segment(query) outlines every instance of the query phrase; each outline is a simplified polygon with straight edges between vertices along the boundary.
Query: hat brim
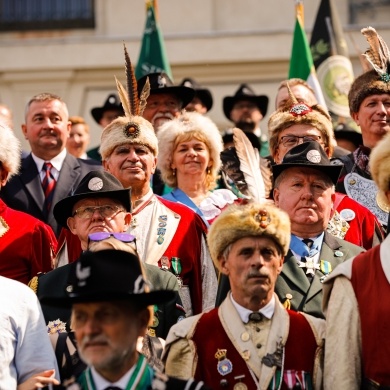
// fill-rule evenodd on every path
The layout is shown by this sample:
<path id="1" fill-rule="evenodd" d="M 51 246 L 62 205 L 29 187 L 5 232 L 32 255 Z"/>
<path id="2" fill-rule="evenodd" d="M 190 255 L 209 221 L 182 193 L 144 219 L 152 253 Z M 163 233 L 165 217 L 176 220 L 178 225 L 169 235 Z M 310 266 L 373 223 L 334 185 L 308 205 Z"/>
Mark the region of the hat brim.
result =
<path id="1" fill-rule="evenodd" d="M 210 111 L 213 105 L 213 99 L 210 91 L 206 89 L 195 89 L 195 96 L 198 97 L 205 107 L 206 107 L 207 111 Z"/>
<path id="2" fill-rule="evenodd" d="M 244 95 L 240 96 L 229 96 L 224 98 L 223 101 L 223 108 L 224 114 L 227 119 L 231 120 L 230 114 L 232 110 L 235 103 L 239 101 L 246 100 L 254 102 L 262 113 L 263 117 L 265 117 L 267 113 L 268 104 L 269 100 L 267 96 L 263 95 L 255 96 L 251 96 Z"/>
<path id="3" fill-rule="evenodd" d="M 336 185 L 342 169 L 343 165 L 342 164 L 332 165 L 321 165 L 297 163 L 287 163 L 283 164 L 277 164 L 272 166 L 273 180 L 275 181 L 280 174 L 285 170 L 291 168 L 298 167 L 315 169 L 323 173 L 330 178 L 333 184 Z"/>
<path id="4" fill-rule="evenodd" d="M 152 89 L 151 88 L 150 93 L 151 95 L 158 94 L 172 94 L 178 97 L 178 98 L 182 103 L 182 108 L 184 108 L 187 104 L 191 102 L 195 95 L 195 91 L 194 89 L 183 86 L 170 86 L 168 87 Z"/>
<path id="5" fill-rule="evenodd" d="M 118 116 L 123 115 L 123 111 L 122 106 L 118 105 L 105 105 L 107 106 L 100 107 L 96 107 L 92 109 L 91 110 L 91 114 L 97 124 L 100 124 L 100 120 L 102 119 L 104 112 L 109 111 L 118 111 L 122 113 Z"/>
<path id="6" fill-rule="evenodd" d="M 146 307 L 150 305 L 158 305 L 173 300 L 175 297 L 175 291 L 171 290 L 158 290 L 147 293 L 133 294 L 129 294 L 110 292 L 98 291 L 100 292 L 88 291 L 87 293 L 79 294 L 70 294 L 66 297 L 41 296 L 40 301 L 41 303 L 48 306 L 66 307 L 70 307 L 74 304 L 79 303 L 83 303 L 105 301 L 112 301 L 125 300 L 135 302 L 137 305 Z"/>
<path id="7" fill-rule="evenodd" d="M 87 198 L 104 198 L 106 197 L 117 200 L 125 207 L 126 211 L 131 212 L 131 189 L 125 189 L 121 190 L 109 191 L 93 192 L 83 193 L 67 197 L 63 199 L 56 203 L 53 209 L 53 214 L 57 222 L 62 226 L 68 229 L 67 223 L 67 219 L 72 216 L 73 208 L 76 203 L 81 200 Z"/>

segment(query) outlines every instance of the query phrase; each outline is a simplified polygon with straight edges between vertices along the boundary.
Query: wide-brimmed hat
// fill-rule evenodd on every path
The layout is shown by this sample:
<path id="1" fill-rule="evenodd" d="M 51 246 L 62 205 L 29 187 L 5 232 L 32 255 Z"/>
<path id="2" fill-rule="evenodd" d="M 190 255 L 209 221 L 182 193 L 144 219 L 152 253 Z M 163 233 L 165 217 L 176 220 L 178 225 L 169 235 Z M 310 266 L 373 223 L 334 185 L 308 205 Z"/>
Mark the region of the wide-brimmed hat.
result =
<path id="1" fill-rule="evenodd" d="M 213 105 L 213 98 L 211 93 L 209 89 L 204 88 L 193 79 L 191 78 L 184 78 L 180 84 L 180 86 L 183 86 L 191 88 L 195 90 L 195 97 L 199 98 L 199 99 L 206 108 L 208 112 L 212 107 Z"/>
<path id="2" fill-rule="evenodd" d="M 228 96 L 224 97 L 223 102 L 223 110 L 225 115 L 227 119 L 231 120 L 230 115 L 231 112 L 235 103 L 242 100 L 248 100 L 254 102 L 262 113 L 263 117 L 266 116 L 268 105 L 269 100 L 267 96 L 263 95 L 256 95 L 254 91 L 246 84 L 241 84 L 234 96 Z"/>
<path id="3" fill-rule="evenodd" d="M 315 169 L 322 172 L 330 178 L 335 186 L 343 166 L 342 164 L 333 165 L 330 161 L 321 145 L 315 141 L 310 142 L 305 142 L 294 147 L 286 153 L 281 164 L 277 164 L 272 166 L 274 181 L 284 170 L 295 167 L 302 167 Z"/>
<path id="4" fill-rule="evenodd" d="M 117 110 L 121 113 L 118 115 L 123 115 L 123 109 L 120 101 L 117 95 L 115 94 L 110 94 L 107 98 L 102 107 L 96 107 L 91 109 L 91 114 L 95 121 L 99 124 L 100 121 L 104 113 L 104 112 L 112 110 Z"/>
<path id="5" fill-rule="evenodd" d="M 53 210 L 53 214 L 57 222 L 62 226 L 67 228 L 67 219 L 72 216 L 73 208 L 78 201 L 87 198 L 100 198 L 107 197 L 119 201 L 124 207 L 126 211 L 131 212 L 131 188 L 125 189 L 117 178 L 108 172 L 101 170 L 95 170 L 97 171 L 92 171 L 85 175 L 79 185 L 72 194 L 56 203 Z"/>
<path id="6" fill-rule="evenodd" d="M 167 93 L 172 94 L 178 98 L 182 103 L 182 109 L 189 103 L 190 103 L 195 95 L 195 90 L 186 86 L 179 86 L 175 85 L 166 73 L 162 72 L 158 73 L 151 73 L 144 76 L 137 80 L 138 90 L 139 97 L 146 82 L 147 78 L 149 78 L 150 88 L 150 95 L 163 93 Z"/>
<path id="7" fill-rule="evenodd" d="M 139 307 L 146 307 L 150 305 L 159 304 L 172 300 L 175 295 L 174 291 L 168 290 L 156 290 L 149 292 L 144 291 L 147 283 L 142 274 L 139 257 L 126 251 L 110 249 L 94 252 L 89 251 L 83 252 L 75 264 L 70 270 L 66 289 L 64 296 L 42 296 L 40 301 L 46 305 L 65 306 L 70 306 L 75 303 L 105 301 L 129 300 L 133 302 Z"/>

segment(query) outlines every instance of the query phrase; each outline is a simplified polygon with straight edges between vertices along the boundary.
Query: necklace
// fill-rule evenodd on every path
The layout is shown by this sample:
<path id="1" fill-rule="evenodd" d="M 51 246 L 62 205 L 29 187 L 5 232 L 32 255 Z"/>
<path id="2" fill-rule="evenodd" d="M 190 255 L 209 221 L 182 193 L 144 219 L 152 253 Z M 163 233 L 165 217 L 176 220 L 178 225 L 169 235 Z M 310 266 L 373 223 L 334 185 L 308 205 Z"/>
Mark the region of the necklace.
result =
<path id="1" fill-rule="evenodd" d="M 132 212 L 132 218 L 130 226 L 132 229 L 138 226 L 138 221 L 137 214 L 141 212 L 151 201 L 153 197 L 153 193 L 150 197 L 141 204 L 135 208 Z"/>

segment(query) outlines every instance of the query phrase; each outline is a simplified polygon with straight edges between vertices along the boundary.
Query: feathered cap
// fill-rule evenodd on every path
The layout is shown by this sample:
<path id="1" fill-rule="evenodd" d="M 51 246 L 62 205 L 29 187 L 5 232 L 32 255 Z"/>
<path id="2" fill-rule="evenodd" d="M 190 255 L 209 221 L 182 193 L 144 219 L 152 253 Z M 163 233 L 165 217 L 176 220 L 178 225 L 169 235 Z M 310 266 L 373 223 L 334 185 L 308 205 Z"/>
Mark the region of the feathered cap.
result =
<path id="1" fill-rule="evenodd" d="M 228 246 L 233 243 L 242 238 L 249 237 L 266 237 L 272 239 L 280 248 L 283 255 L 286 255 L 289 249 L 291 235 L 290 218 L 285 212 L 271 204 L 254 203 L 250 203 L 245 205 L 233 205 L 224 210 L 213 223 L 210 228 L 207 238 L 211 256 L 216 267 L 220 270 L 220 257 Z"/>
<path id="2" fill-rule="evenodd" d="M 3 167 L 9 174 L 8 179 L 13 176 L 17 174 L 20 166 L 21 153 L 21 149 L 20 142 L 17 138 L 14 133 L 9 127 L 4 124 L 0 124 L 0 162 Z"/>
<path id="3" fill-rule="evenodd" d="M 300 103 L 293 94 L 287 82 L 287 86 L 290 98 L 286 104 L 274 112 L 270 117 L 268 122 L 269 140 L 269 147 L 272 156 L 275 156 L 278 144 L 278 135 L 284 130 L 296 124 L 305 124 L 310 125 L 318 129 L 321 133 L 324 139 L 324 143 L 328 147 L 330 156 L 333 152 L 333 143 L 334 135 L 331 117 L 325 108 L 318 104 L 311 106 L 304 103 Z"/>
<path id="4" fill-rule="evenodd" d="M 388 133 L 372 150 L 370 154 L 369 166 L 371 174 L 381 193 L 384 195 L 386 191 L 390 190 L 390 134 Z"/>
<path id="5" fill-rule="evenodd" d="M 363 100 L 368 96 L 376 94 L 390 94 L 390 52 L 383 38 L 377 33 L 375 29 L 371 27 L 368 27 L 361 30 L 361 32 L 367 40 L 370 46 L 362 55 L 365 59 L 366 66 L 364 68 L 365 73 L 356 78 L 352 84 L 348 96 L 349 106 L 351 114 L 359 111 L 359 108 Z"/>
<path id="6" fill-rule="evenodd" d="M 115 148 L 120 145 L 127 144 L 138 144 L 147 146 L 156 157 L 158 153 L 158 145 L 156 136 L 152 124 L 142 117 L 143 112 L 146 106 L 147 100 L 150 90 L 150 85 L 148 79 L 146 82 L 138 98 L 137 83 L 132 65 L 126 48 L 124 44 L 125 64 L 127 87 L 127 91 L 115 76 L 119 96 L 124 110 L 125 116 L 118 117 L 105 128 L 102 133 L 100 149 L 99 150 L 103 160 L 107 159 Z"/>
<path id="7" fill-rule="evenodd" d="M 163 124 L 159 129 L 157 136 L 159 148 L 159 157 L 157 162 L 157 166 L 161 171 L 161 175 L 164 181 L 170 186 L 177 187 L 177 181 L 171 168 L 173 153 L 177 144 L 177 140 L 184 138 L 192 133 L 199 134 L 203 142 L 207 145 L 212 163 L 210 170 L 211 176 L 216 178 L 221 167 L 220 154 L 223 149 L 222 137 L 217 127 L 213 121 L 207 117 L 196 112 L 185 112 L 178 117 Z"/>

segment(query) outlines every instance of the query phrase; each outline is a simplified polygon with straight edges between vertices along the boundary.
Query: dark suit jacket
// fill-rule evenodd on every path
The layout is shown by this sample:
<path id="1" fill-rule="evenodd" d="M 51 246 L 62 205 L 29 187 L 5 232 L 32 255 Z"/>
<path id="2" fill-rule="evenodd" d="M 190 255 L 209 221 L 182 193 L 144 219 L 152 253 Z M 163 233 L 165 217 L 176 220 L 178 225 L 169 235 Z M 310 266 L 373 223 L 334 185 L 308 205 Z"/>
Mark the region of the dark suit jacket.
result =
<path id="1" fill-rule="evenodd" d="M 320 318 L 324 318 L 322 311 L 322 284 L 321 280 L 325 275 L 321 270 L 317 270 L 312 283 L 310 283 L 306 275 L 306 269 L 300 268 L 294 256 L 290 250 L 284 260 L 284 264 L 281 273 L 277 279 L 275 291 L 282 303 L 286 302 L 286 295 L 290 294 L 292 297 L 290 300 L 292 310 L 304 312 Z M 321 250 L 319 260 L 323 260 L 327 261 L 331 264 L 332 270 L 341 263 L 365 250 L 360 247 L 343 240 L 337 238 L 325 231 L 324 241 Z"/>
<path id="2" fill-rule="evenodd" d="M 7 205 L 14 209 L 25 212 L 41 220 L 50 225 L 58 238 L 61 228 L 56 221 L 53 215 L 53 206 L 60 200 L 70 195 L 77 187 L 84 176 L 92 170 L 102 169 L 101 164 L 91 160 L 84 160 L 78 159 L 67 153 L 56 185 L 51 210 L 47 216 L 43 209 L 44 201 L 44 195 L 40 178 L 35 162 L 30 154 L 22 160 L 21 168 L 19 174 L 11 178 L 4 188 L 1 189 L 0 196 Z"/>
<path id="3" fill-rule="evenodd" d="M 319 318 L 324 318 L 322 311 L 322 284 L 321 279 L 325 274 L 320 270 L 316 270 L 316 274 L 311 284 L 306 275 L 306 270 L 299 267 L 296 259 L 290 250 L 284 260 L 284 264 L 281 273 L 276 280 L 275 292 L 278 296 L 282 304 L 286 301 L 286 296 L 291 295 L 290 301 L 292 310 L 297 311 L 301 311 Z M 333 270 L 338 264 L 366 250 L 360 247 L 333 236 L 326 231 L 320 254 L 320 260 L 328 261 L 331 265 Z M 224 275 L 220 275 L 216 302 L 216 306 L 220 305 L 230 289 L 229 279 Z"/>

